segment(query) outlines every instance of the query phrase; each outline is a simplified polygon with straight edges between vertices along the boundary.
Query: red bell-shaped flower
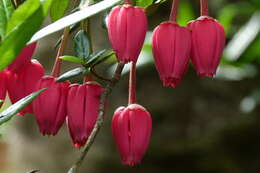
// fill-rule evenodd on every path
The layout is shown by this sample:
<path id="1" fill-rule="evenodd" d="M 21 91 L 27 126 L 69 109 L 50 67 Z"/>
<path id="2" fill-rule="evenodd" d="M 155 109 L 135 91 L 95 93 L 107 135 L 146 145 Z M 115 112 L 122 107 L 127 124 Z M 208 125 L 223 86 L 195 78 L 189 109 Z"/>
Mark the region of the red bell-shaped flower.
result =
<path id="1" fill-rule="evenodd" d="M 75 147 L 79 148 L 85 144 L 89 136 L 92 131 L 96 121 L 99 111 L 99 105 L 100 99 L 102 92 L 102 87 L 98 83 L 92 82 L 88 82 L 82 85 L 76 84 L 71 85 L 69 88 L 67 103 L 67 123 L 70 134 Z"/>
<path id="2" fill-rule="evenodd" d="M 33 43 L 23 48 L 20 53 L 12 63 L 13 64 L 11 64 L 6 68 L 9 70 L 13 72 L 19 73 L 22 69 L 23 71 L 24 66 L 26 66 L 29 62 L 30 64 L 31 59 L 37 44 L 37 42 Z"/>
<path id="3" fill-rule="evenodd" d="M 220 62 L 221 57 L 225 44 L 225 33 L 223 27 L 214 19 L 210 17 L 206 16 L 202 16 L 197 19 L 198 20 L 192 21 L 190 22 L 188 26 L 192 31 L 192 57 L 191 57 L 193 65 L 194 65 L 198 75 L 201 77 L 210 77 L 215 75 L 216 73 L 217 68 Z"/>
<path id="4" fill-rule="evenodd" d="M 137 104 L 131 104 L 126 107 L 121 107 L 116 110 L 113 117 L 112 122 L 112 131 L 115 142 L 123 163 L 124 164 L 132 166 L 140 162 L 148 146 L 152 129 L 152 121 L 151 117 L 149 113 L 146 109 L 141 106 Z"/>
<path id="5" fill-rule="evenodd" d="M 191 33 L 189 29 L 182 27 L 175 23 L 168 21 L 170 22 L 165 22 L 156 27 L 153 33 L 152 40 L 153 56 L 154 54 L 155 64 L 161 80 L 163 81 L 164 86 L 169 86 L 176 87 L 181 81 L 181 79 L 187 70 L 190 56 L 191 46 Z"/>
<path id="6" fill-rule="evenodd" d="M 6 82 L 7 80 L 6 81 L 7 76 L 5 75 L 7 75 L 6 71 L 1 71 L 0 74 L 0 109 L 2 105 L 2 103 L 5 99 L 7 90 Z"/>
<path id="7" fill-rule="evenodd" d="M 145 37 L 147 29 L 147 19 L 143 8 L 136 7 L 126 4 L 128 5 L 118 6 L 113 8 L 108 17 L 108 33 L 111 44 L 116 53 L 118 60 L 122 62 L 127 63 L 131 61 L 136 62 L 141 50 Z"/>
<path id="8" fill-rule="evenodd" d="M 8 80 L 7 82 L 8 92 L 11 102 L 14 103 L 18 101 L 24 97 L 30 94 L 35 91 L 36 91 L 35 87 L 37 82 L 41 79 L 44 74 L 44 69 L 40 63 L 36 60 L 29 60 L 31 61 L 27 63 L 22 67 L 24 68 L 20 69 L 19 73 L 15 73 L 11 71 L 9 71 Z M 27 113 L 33 113 L 32 107 L 32 103 L 22 110 L 22 111 L 18 114 L 23 115 Z"/>
<path id="9" fill-rule="evenodd" d="M 67 98 L 69 83 L 67 82 L 56 83 L 56 79 L 50 76 L 46 76 L 39 80 L 36 86 L 37 90 L 45 88 L 47 88 L 47 90 L 42 93 L 41 94 L 41 95 L 36 98 L 33 103 L 33 109 L 40 132 L 44 135 L 56 135 L 58 131 L 64 122 L 66 117 L 67 112 L 66 110 Z"/>

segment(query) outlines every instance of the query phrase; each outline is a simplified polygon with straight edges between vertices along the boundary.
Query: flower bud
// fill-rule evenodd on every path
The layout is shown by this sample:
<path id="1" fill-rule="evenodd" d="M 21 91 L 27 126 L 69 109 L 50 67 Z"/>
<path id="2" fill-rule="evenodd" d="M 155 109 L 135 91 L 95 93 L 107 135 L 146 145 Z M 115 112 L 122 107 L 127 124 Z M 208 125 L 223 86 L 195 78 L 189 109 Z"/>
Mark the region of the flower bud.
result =
<path id="1" fill-rule="evenodd" d="M 214 19 L 210 17 L 206 16 L 202 16 L 195 21 L 191 21 L 188 26 L 192 31 L 192 57 L 191 57 L 193 65 L 194 65 L 198 75 L 201 77 L 211 77 L 215 75 L 216 73 L 217 68 L 220 62 L 221 57 L 225 44 L 225 33 L 223 27 Z"/>
<path id="2" fill-rule="evenodd" d="M 155 28 L 152 38 L 152 43 L 153 53 L 157 70 L 162 81 L 164 86 L 170 86 L 175 87 L 180 83 L 183 76 L 187 70 L 190 56 L 191 46 L 191 32 L 187 28 L 179 26 L 179 25 L 173 22 L 164 22 Z"/>
<path id="3" fill-rule="evenodd" d="M 45 88 L 48 88 L 36 98 L 33 103 L 33 109 L 40 132 L 44 135 L 56 135 L 58 131 L 64 122 L 66 117 L 67 112 L 66 110 L 67 96 L 69 84 L 68 82 L 64 82 L 58 83 L 56 82 L 55 78 L 54 78 L 50 76 L 45 76 L 40 80 L 39 80 L 36 86 L 37 90 Z"/>
<path id="4" fill-rule="evenodd" d="M 41 79 L 44 74 L 44 69 L 40 63 L 36 60 L 31 60 L 30 62 L 23 66 L 19 73 L 15 73 L 11 71 L 9 71 L 8 80 L 7 82 L 8 92 L 11 102 L 14 103 L 35 91 L 36 91 L 35 87 L 37 82 Z M 32 106 L 32 104 L 30 104 L 22 110 L 22 111 L 18 114 L 23 115 L 27 113 L 33 113 Z"/>
<path id="5" fill-rule="evenodd" d="M 145 37 L 147 29 L 147 19 L 143 8 L 128 5 L 124 5 L 122 6 L 117 6 L 113 8 L 108 17 L 108 33 L 110 41 L 114 50 L 119 61 L 126 63 L 131 61 L 136 62 L 141 50 Z"/>
<path id="6" fill-rule="evenodd" d="M 82 85 L 76 84 L 71 85 L 69 88 L 67 103 L 67 123 L 70 134 L 75 147 L 79 148 L 85 144 L 88 138 L 92 131 L 99 113 L 99 105 L 100 99 L 102 92 L 102 88 L 98 83 L 92 82 L 88 82 Z"/>
<path id="7" fill-rule="evenodd" d="M 7 75 L 6 77 L 7 73 L 6 71 L 1 71 L 0 74 L 0 100 L 3 101 L 5 100 L 7 88 L 6 83 L 7 79 L 6 81 Z M 0 105 L 0 109 L 2 105 L 2 104 L 1 102 Z"/>
<path id="8" fill-rule="evenodd" d="M 8 70 L 18 73 L 22 70 L 23 70 L 24 66 L 29 63 L 30 63 L 31 59 L 37 44 L 37 42 L 33 43 L 23 48 L 20 53 L 12 63 L 13 64 L 10 64 L 7 68 Z"/>
<path id="9" fill-rule="evenodd" d="M 141 161 L 144 154 L 147 149 L 149 143 L 152 127 L 152 120 L 150 115 L 145 108 L 137 104 L 132 104 L 125 107 L 119 107 L 115 112 L 112 121 L 112 132 L 116 145 L 121 157 L 123 164 L 133 166 Z"/>

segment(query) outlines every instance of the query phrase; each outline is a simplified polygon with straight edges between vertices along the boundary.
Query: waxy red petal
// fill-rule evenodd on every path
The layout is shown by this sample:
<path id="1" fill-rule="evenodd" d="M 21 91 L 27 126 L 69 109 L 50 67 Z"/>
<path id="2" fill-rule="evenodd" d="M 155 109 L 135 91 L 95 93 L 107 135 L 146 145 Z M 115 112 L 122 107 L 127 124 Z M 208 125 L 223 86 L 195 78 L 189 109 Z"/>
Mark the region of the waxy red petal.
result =
<path id="1" fill-rule="evenodd" d="M 136 104 L 132 104 L 127 107 L 121 107 L 116 110 L 113 117 L 112 122 L 112 133 L 118 150 L 120 154 L 121 159 L 124 164 L 132 166 L 140 162 L 144 154 L 147 149 L 149 143 L 152 127 L 152 120 L 150 114 L 141 106 Z"/>
<path id="2" fill-rule="evenodd" d="M 44 74 L 44 70 L 41 64 L 36 60 L 31 60 L 30 62 L 23 66 L 23 67 L 18 74 L 12 71 L 9 71 L 8 79 L 7 84 L 8 92 L 11 102 L 14 103 L 28 95 L 35 91 L 36 91 L 36 86 L 37 82 L 41 79 Z M 32 103 L 22 110 L 22 111 L 18 114 L 23 115 L 27 113 L 33 113 L 32 107 Z"/>
<path id="3" fill-rule="evenodd" d="M 186 27 L 181 27 L 175 23 L 171 22 L 165 22 L 158 25 L 155 29 L 153 33 L 152 40 L 153 53 L 155 61 L 156 68 L 159 74 L 160 78 L 163 82 L 164 86 L 169 86 L 176 87 L 180 82 L 184 74 L 186 73 L 190 56 L 191 48 L 191 33 Z"/>
<path id="4" fill-rule="evenodd" d="M 202 16 L 196 20 L 190 22 L 188 26 L 192 31 L 192 62 L 197 72 L 200 77 L 211 77 L 215 75 L 216 73 L 217 68 L 220 62 L 221 57 L 225 44 L 225 33 L 223 27 L 214 19 L 210 17 L 204 16 Z"/>
<path id="5" fill-rule="evenodd" d="M 130 5 L 125 5 L 119 6 L 113 8 L 110 13 L 108 17 L 108 33 L 111 44 L 116 53 L 118 60 L 125 63 L 132 61 L 136 62 L 141 50 L 145 37 L 147 29 L 147 19 L 143 9 L 138 7 L 134 7 Z"/>
<path id="6" fill-rule="evenodd" d="M 41 95 L 37 97 L 33 103 L 33 109 L 40 132 L 44 135 L 56 135 L 56 134 L 64 122 L 67 114 L 66 107 L 67 100 L 67 96 L 69 84 L 68 82 L 64 82 L 58 83 L 55 80 L 55 78 L 49 76 L 45 76 L 39 81 L 38 82 L 36 87 L 38 91 L 38 89 L 47 88 L 47 90 L 42 93 L 41 94 Z"/>
<path id="7" fill-rule="evenodd" d="M 7 68 L 8 70 L 18 73 L 22 70 L 23 70 L 24 66 L 29 63 L 30 63 L 31 59 L 36 47 L 37 43 L 36 41 L 35 43 L 33 43 L 23 48 L 20 53 L 12 63 L 13 64 L 10 64 Z"/>
<path id="8" fill-rule="evenodd" d="M 94 127 L 99 111 L 99 104 L 102 91 L 102 87 L 97 83 L 93 82 L 88 82 L 82 85 L 76 84 L 71 85 L 69 89 L 67 104 L 68 117 L 67 120 L 68 128 L 73 142 L 75 147 L 79 148 L 85 144 L 88 138 Z"/>

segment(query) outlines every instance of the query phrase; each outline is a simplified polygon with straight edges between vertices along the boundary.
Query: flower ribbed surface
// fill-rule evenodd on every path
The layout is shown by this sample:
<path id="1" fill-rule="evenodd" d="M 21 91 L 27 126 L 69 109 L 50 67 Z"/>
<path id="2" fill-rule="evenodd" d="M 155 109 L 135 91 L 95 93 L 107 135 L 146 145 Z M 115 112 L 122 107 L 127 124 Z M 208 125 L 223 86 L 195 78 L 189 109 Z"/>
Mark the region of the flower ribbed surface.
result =
<path id="1" fill-rule="evenodd" d="M 95 123 L 99 112 L 99 105 L 100 99 L 102 92 L 102 86 L 95 82 L 88 82 L 81 85 L 79 84 L 74 84 L 69 87 L 68 97 L 67 102 L 67 123 L 71 138 L 72 138 L 73 143 L 76 148 L 79 148 L 85 144 L 90 134 L 93 129 Z"/>
<path id="2" fill-rule="evenodd" d="M 112 121 L 112 133 L 123 164 L 133 166 L 140 162 L 143 156 L 147 149 L 150 139 L 152 128 L 152 121 L 151 117 L 149 113 L 146 109 L 141 106 L 137 104 L 131 104 L 126 107 L 119 107 L 115 112 Z"/>
<path id="3" fill-rule="evenodd" d="M 192 52 L 191 56 L 192 62 L 196 70 L 198 75 L 201 77 L 211 77 L 215 75 L 216 73 L 217 68 L 220 62 L 221 57 L 225 44 L 225 35 L 224 28 L 214 19 L 210 17 L 206 16 L 202 16 L 195 20 L 190 22 L 188 26 L 191 29 L 192 33 Z"/>
<path id="4" fill-rule="evenodd" d="M 13 71 L 8 71 L 8 77 L 7 84 L 8 92 L 11 102 L 14 103 L 35 91 L 36 91 L 36 86 L 37 82 L 41 79 L 44 74 L 44 69 L 40 63 L 36 60 L 33 59 L 24 65 L 22 67 L 17 73 Z M 27 113 L 33 113 L 32 104 L 30 104 L 22 110 L 22 111 L 18 114 L 23 115 Z"/>
<path id="5" fill-rule="evenodd" d="M 62 82 L 60 83 L 56 82 L 55 78 L 54 78 L 50 76 L 45 76 L 40 80 L 39 80 L 36 86 L 37 91 L 38 90 L 43 88 L 47 88 L 47 90 L 42 93 L 41 94 L 41 95 L 36 98 L 33 103 L 33 109 L 40 132 L 44 135 L 56 135 L 58 131 L 64 122 L 67 114 L 66 108 L 69 83 L 67 82 Z"/>
<path id="6" fill-rule="evenodd" d="M 131 61 L 136 62 L 140 53 L 145 37 L 147 29 L 147 19 L 143 8 L 128 5 L 124 5 L 122 6 L 117 6 L 113 8 L 108 17 L 108 33 L 110 41 L 114 50 L 119 61 L 126 63 Z"/>
<path id="7" fill-rule="evenodd" d="M 186 71 L 187 71 L 191 48 L 191 33 L 189 29 L 182 27 L 177 24 L 173 22 L 164 22 L 155 28 L 152 38 L 152 44 L 153 52 L 156 68 L 159 74 L 160 78 L 163 82 L 164 86 L 170 86 L 175 87 L 180 84 L 182 78 Z"/>

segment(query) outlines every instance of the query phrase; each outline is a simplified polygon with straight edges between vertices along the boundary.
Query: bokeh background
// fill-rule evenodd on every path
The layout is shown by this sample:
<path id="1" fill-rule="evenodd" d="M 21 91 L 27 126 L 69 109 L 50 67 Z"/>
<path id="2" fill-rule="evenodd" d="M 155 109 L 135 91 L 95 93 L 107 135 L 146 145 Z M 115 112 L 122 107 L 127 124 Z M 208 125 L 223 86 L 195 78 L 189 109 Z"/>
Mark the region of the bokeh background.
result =
<path id="1" fill-rule="evenodd" d="M 157 8 L 149 10 L 149 30 L 143 50 L 140 56 L 137 72 L 137 96 L 138 102 L 149 110 L 153 118 L 153 131 L 149 148 L 141 164 L 135 167 L 129 167 L 121 165 L 111 134 L 111 116 L 117 107 L 127 104 L 128 77 L 126 69 L 120 82 L 115 88 L 109 99 L 109 107 L 104 124 L 82 167 L 81 172 L 102 173 L 106 172 L 143 173 L 173 172 L 182 173 L 260 173 L 260 76 L 259 72 L 260 62 L 260 0 L 209 0 L 209 9 L 210 15 L 218 19 L 225 29 L 227 37 L 227 42 L 223 57 L 216 77 L 199 79 L 191 65 L 181 85 L 174 89 L 169 87 L 163 87 L 153 63 L 153 57 L 151 53 L 151 31 L 161 22 L 167 20 L 170 12 L 171 1 L 166 1 Z M 18 116 L 6 125 L 0 127 L 0 173 L 24 173 L 31 170 L 39 169 L 41 173 L 65 173 L 81 153 L 78 149 L 73 148 L 65 124 L 56 137 L 44 137 L 39 132 L 33 115 L 27 115 L 23 117 Z M 57 33 L 42 39 L 39 43 L 34 57 L 41 62 L 49 73 L 55 57 L 56 52 L 54 46 L 61 33 Z M 105 12 L 90 19 L 95 50 L 110 48 L 106 31 L 103 27 Z M 178 19 L 179 24 L 185 26 L 189 20 L 196 19 L 199 15 L 199 0 L 181 0 Z M 113 70 L 113 64 L 109 63 L 100 67 L 98 71 L 104 75 L 109 76 Z M 73 68 L 76 64 L 64 62 L 63 67 L 63 72 Z M 73 50 L 71 42 L 65 54 L 73 56 Z M 80 77 L 72 82 L 80 82 Z M 48 25 L 51 21 L 47 20 L 44 25 Z"/>

